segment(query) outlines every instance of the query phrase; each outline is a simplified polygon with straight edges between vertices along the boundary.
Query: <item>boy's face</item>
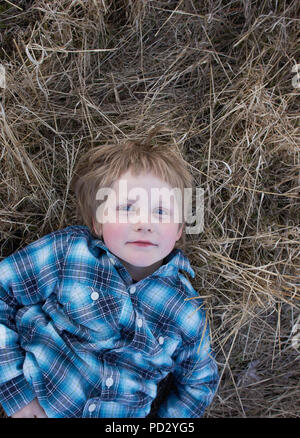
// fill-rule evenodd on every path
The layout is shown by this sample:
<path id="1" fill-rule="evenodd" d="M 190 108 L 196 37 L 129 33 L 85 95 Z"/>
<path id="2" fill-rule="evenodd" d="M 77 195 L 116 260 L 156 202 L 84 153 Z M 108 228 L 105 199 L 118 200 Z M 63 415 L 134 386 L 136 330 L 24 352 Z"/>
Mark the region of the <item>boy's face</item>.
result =
<path id="1" fill-rule="evenodd" d="M 169 195 L 172 187 L 152 173 L 135 176 L 128 170 L 112 187 L 112 194 L 104 205 L 110 209 L 103 208 L 105 219 L 100 215 L 103 223 L 94 222 L 94 227 L 96 234 L 101 235 L 101 226 L 103 240 L 108 249 L 121 260 L 133 278 L 138 281 L 156 271 L 162 264 L 164 259 L 173 249 L 177 240 L 181 237 L 183 224 L 178 223 L 180 218 L 177 214 L 180 210 L 174 196 Z M 138 245 L 136 241 L 146 241 L 151 243 L 147 245 Z M 161 190 L 159 194 L 155 193 L 154 189 Z"/>

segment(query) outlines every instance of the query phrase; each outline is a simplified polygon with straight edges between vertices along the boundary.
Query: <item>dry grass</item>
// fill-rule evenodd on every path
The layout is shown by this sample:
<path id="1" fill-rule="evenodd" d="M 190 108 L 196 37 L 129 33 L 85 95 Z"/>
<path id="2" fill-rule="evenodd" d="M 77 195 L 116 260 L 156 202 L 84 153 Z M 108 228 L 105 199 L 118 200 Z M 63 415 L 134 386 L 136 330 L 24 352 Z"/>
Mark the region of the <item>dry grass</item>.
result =
<path id="1" fill-rule="evenodd" d="M 191 165 L 197 186 L 205 189 L 205 230 L 200 236 L 189 236 L 186 250 L 197 273 L 193 285 L 205 298 L 210 318 L 214 347 L 222 376 L 218 393 L 205 417 L 300 417 L 299 357 L 292 332 L 300 312 L 299 273 L 300 214 L 299 90 L 292 85 L 292 67 L 299 62 L 299 4 L 298 0 L 262 1 L 182 0 L 178 1 L 118 0 L 59 0 L 19 1 L 1 2 L 0 25 L 2 48 L 0 59 L 6 70 L 6 88 L 2 89 L 1 122 L 1 175 L 0 180 L 1 258 L 47 233 L 70 224 L 80 224 L 75 215 L 75 199 L 69 188 L 72 172 L 80 154 L 97 142 L 141 136 L 152 126 L 162 124 L 170 128 L 170 138 L 175 139 Z"/>

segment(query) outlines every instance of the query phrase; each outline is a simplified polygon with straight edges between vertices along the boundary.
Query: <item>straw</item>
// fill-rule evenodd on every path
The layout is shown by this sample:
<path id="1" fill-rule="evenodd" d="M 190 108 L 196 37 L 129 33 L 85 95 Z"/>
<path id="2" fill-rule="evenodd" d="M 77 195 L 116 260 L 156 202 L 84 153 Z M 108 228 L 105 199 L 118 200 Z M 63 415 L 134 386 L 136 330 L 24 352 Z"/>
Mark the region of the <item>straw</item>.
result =
<path id="1" fill-rule="evenodd" d="M 79 156 L 93 145 L 126 138 L 144 138 L 151 128 L 162 124 L 168 131 L 167 141 L 176 143 L 191 166 L 196 185 L 204 190 L 204 229 L 201 235 L 187 235 L 186 252 L 196 273 L 192 283 L 199 296 L 203 296 L 209 319 L 212 341 L 221 376 L 218 392 L 212 404 L 205 413 L 205 417 L 299 417 L 300 381 L 299 363 L 300 341 L 296 325 L 300 312 L 299 252 L 300 234 L 299 75 L 299 2 L 204 1 L 90 0 L 31 1 L 5 2 L 0 8 L 1 53 L 0 63 L 5 69 L 0 110 L 1 173 L 0 178 L 1 258 L 50 232 L 82 221 L 76 215 L 76 201 L 70 189 L 70 181 Z"/>

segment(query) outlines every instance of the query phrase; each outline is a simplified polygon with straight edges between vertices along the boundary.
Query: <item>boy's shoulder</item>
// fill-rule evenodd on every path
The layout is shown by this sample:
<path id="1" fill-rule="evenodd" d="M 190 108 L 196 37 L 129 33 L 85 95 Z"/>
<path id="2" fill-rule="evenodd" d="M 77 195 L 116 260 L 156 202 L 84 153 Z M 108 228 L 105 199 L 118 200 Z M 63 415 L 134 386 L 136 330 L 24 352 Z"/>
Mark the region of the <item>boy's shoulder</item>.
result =
<path id="1" fill-rule="evenodd" d="M 175 286 L 177 290 L 178 294 L 178 298 L 183 301 L 190 304 L 192 307 L 196 307 L 194 300 L 192 300 L 196 298 L 201 300 L 199 295 L 192 285 L 189 279 L 190 277 L 194 279 L 195 277 L 195 272 L 191 265 L 190 261 L 186 254 L 180 249 L 175 249 L 169 256 L 166 260 L 169 266 L 172 270 L 167 271 L 171 274 L 175 272 L 176 284 Z"/>
<path id="2" fill-rule="evenodd" d="M 47 250 L 55 250 L 57 253 L 64 252 L 69 243 L 69 239 L 80 238 L 84 237 L 87 239 L 91 238 L 91 234 L 88 228 L 89 227 L 77 225 L 72 225 L 64 228 L 53 231 L 42 236 L 32 241 L 26 245 L 21 247 L 16 250 L 3 260 L 17 259 L 24 256 L 38 254 L 47 256 Z"/>
<path id="3" fill-rule="evenodd" d="M 57 240 L 69 241 L 67 240 L 78 237 L 80 238 L 83 237 L 88 238 L 86 239 L 91 238 L 91 234 L 88 227 L 87 226 L 79 225 L 71 225 L 64 228 L 53 231 L 39 238 L 31 243 L 30 245 L 38 245 L 43 243 L 44 242 L 49 242 Z"/>
<path id="4" fill-rule="evenodd" d="M 199 338 L 199 334 L 205 325 L 206 317 L 203 301 L 198 292 L 195 290 L 186 274 L 191 272 L 190 266 L 187 258 L 181 251 L 176 253 L 176 260 L 174 263 L 174 258 L 168 262 L 172 265 L 162 270 L 162 275 L 155 275 L 151 284 L 141 296 L 146 299 L 147 306 L 151 308 L 155 306 L 156 312 L 152 313 L 156 316 L 159 309 L 159 317 L 160 321 L 166 319 L 168 325 L 173 327 L 174 333 L 178 330 L 181 334 L 182 339 L 187 343 L 193 342 Z M 157 283 L 157 294 L 156 291 L 156 281 Z M 186 269 L 181 269 L 184 265 Z M 180 261 L 178 259 L 179 255 Z"/>
<path id="5" fill-rule="evenodd" d="M 182 291 L 181 297 L 186 304 L 191 310 L 196 309 L 202 308 L 203 306 L 203 300 L 200 295 L 198 291 L 194 288 L 187 276 L 180 272 L 178 274 L 180 287 L 181 293 Z"/>
<path id="6" fill-rule="evenodd" d="M 190 282 L 185 275 L 179 273 L 182 295 L 184 305 L 181 318 L 182 322 L 181 323 L 184 328 L 184 332 L 186 337 L 186 342 L 192 342 L 199 337 L 199 333 L 202 333 L 203 328 L 207 325 L 207 316 L 204 305 L 204 302 L 200 295 L 198 291 L 196 291 Z"/>
<path id="7" fill-rule="evenodd" d="M 201 333 L 206 323 L 206 313 L 204 307 L 204 303 L 198 292 L 195 290 L 187 276 L 180 272 L 178 274 L 175 291 L 177 302 L 178 304 L 175 318 L 178 326 L 180 327 L 183 337 L 186 343 L 193 342 L 199 338 L 199 333 Z"/>
<path id="8" fill-rule="evenodd" d="M 50 233 L 49 236 L 57 236 L 61 235 L 74 236 L 74 237 L 79 236 L 86 236 L 90 237 L 91 235 L 90 231 L 88 227 L 83 225 L 70 225 L 66 227 L 61 229 L 56 230 Z"/>
<path id="9" fill-rule="evenodd" d="M 165 260 L 165 265 L 161 267 L 158 272 L 159 276 L 162 280 L 167 277 L 169 279 L 170 285 L 173 284 L 174 292 L 181 306 L 184 302 L 185 307 L 198 308 L 199 306 L 198 302 L 203 303 L 198 293 L 193 287 L 189 278 L 195 278 L 195 272 L 191 265 L 190 261 L 186 254 L 180 249 L 174 249 Z"/>

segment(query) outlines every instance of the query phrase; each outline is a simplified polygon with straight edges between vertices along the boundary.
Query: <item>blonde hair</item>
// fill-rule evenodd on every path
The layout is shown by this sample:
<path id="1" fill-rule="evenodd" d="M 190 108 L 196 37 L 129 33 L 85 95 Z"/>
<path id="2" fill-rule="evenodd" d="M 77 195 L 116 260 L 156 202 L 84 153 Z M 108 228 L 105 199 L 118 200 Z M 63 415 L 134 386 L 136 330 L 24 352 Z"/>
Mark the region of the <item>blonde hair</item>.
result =
<path id="1" fill-rule="evenodd" d="M 178 147 L 175 143 L 154 141 L 154 136 L 163 129 L 158 127 L 151 130 L 144 141 L 136 140 L 127 140 L 120 143 L 109 143 L 95 147 L 87 151 L 81 158 L 74 173 L 71 184 L 71 188 L 75 193 L 77 200 L 77 214 L 89 228 L 92 233 L 96 235 L 94 228 L 94 220 L 99 201 L 96 201 L 96 195 L 99 188 L 110 187 L 127 171 L 131 171 L 134 176 L 145 173 L 152 173 L 157 177 L 163 180 L 173 188 L 178 187 L 181 191 L 183 197 L 184 195 L 184 188 L 192 188 L 193 182 L 193 178 L 188 169 L 187 163 L 184 159 Z M 180 239 L 177 241 L 175 246 L 185 245 L 185 233 L 183 232 Z"/>

